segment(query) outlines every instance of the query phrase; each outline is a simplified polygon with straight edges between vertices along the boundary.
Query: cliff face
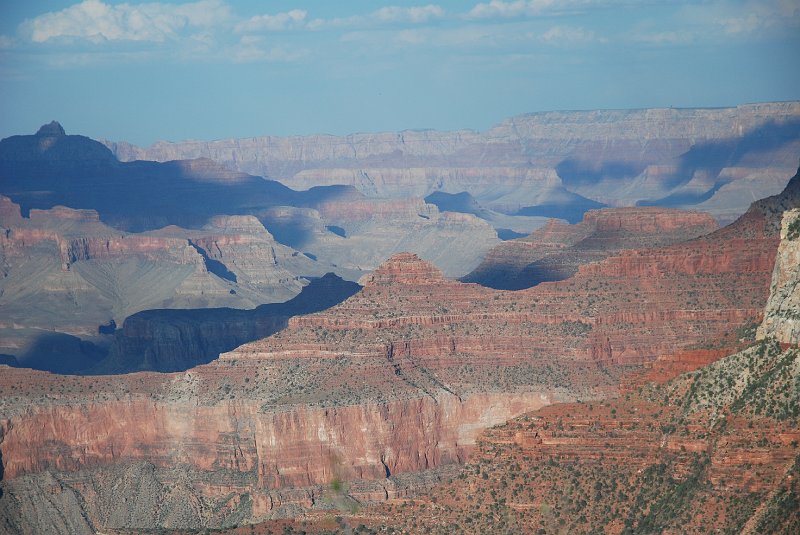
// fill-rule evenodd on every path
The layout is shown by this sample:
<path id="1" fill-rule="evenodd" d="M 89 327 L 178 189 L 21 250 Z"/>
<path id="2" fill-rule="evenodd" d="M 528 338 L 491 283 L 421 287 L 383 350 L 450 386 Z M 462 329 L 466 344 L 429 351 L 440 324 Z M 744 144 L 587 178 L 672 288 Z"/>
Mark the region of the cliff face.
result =
<path id="1" fill-rule="evenodd" d="M 794 533 L 800 526 L 798 508 L 800 464 L 798 417 L 800 413 L 800 391 L 797 387 L 800 353 L 797 349 L 782 350 L 775 342 L 765 342 L 659 386 L 650 385 L 623 398 L 606 402 L 552 405 L 487 431 L 479 440 L 479 449 L 455 480 L 416 500 L 384 507 L 351 521 L 375 527 L 387 524 L 413 532 L 463 532 L 468 533 L 558 531 L 587 534 L 602 525 L 604 533 L 703 532 L 720 529 L 738 533 Z"/>
<path id="2" fill-rule="evenodd" d="M 800 210 L 789 210 L 784 212 L 781 233 L 781 243 L 779 247 L 773 274 L 769 301 L 766 308 L 764 320 L 757 333 L 759 339 L 772 337 L 783 343 L 796 345 L 800 344 L 800 272 L 797 268 L 800 264 Z"/>
<path id="3" fill-rule="evenodd" d="M 580 265 L 601 260 L 622 250 L 664 246 L 709 234 L 718 228 L 715 222 L 708 214 L 653 207 L 592 210 L 585 213 L 582 223 L 568 225 L 552 220 L 544 227 L 523 238 L 503 242 L 491 250 L 475 270 L 462 279 L 467 282 L 474 282 L 494 288 L 516 290 L 533 286 L 541 282 L 565 279 L 575 274 Z"/>
<path id="4" fill-rule="evenodd" d="M 411 502 L 378 508 L 345 523 L 363 522 L 372 527 L 391 526 L 411 531 L 484 533 L 489 531 L 590 533 L 602 526 L 605 533 L 700 532 L 719 530 L 740 533 L 793 533 L 800 529 L 800 485 L 797 480 L 800 473 L 800 357 L 791 305 L 800 264 L 794 256 L 798 210 L 784 211 L 783 225 L 765 318 L 758 331 L 760 343 L 721 359 L 718 350 L 690 350 L 657 362 L 645 375 L 636 377 L 649 382 L 631 386 L 624 397 L 603 402 L 555 404 L 486 431 L 478 442 L 479 449 L 456 479 Z M 753 213 L 769 214 L 762 226 L 776 217 L 770 209 L 794 201 L 796 182 L 779 197 L 758 202 L 733 230 L 744 235 L 753 229 Z"/>
<path id="5" fill-rule="evenodd" d="M 0 266 L 3 276 L 0 286 L 0 340 L 0 353 L 15 355 L 21 364 L 70 372 L 79 371 L 80 367 L 47 367 L 48 358 L 59 366 L 57 354 L 40 359 L 44 349 L 43 332 L 55 331 L 93 340 L 98 340 L 98 328 L 113 319 L 120 326 L 127 317 L 143 309 L 224 306 L 252 308 L 259 304 L 287 300 L 298 293 L 306 281 L 300 277 L 320 275 L 329 267 L 323 262 L 316 262 L 276 242 L 254 216 L 216 217 L 203 229 L 189 230 L 173 227 L 147 233 L 126 233 L 101 223 L 96 211 L 58 207 L 48 210 L 31 209 L 28 217 L 22 217 L 20 207 L 5 197 L 0 198 Z"/>
<path id="6" fill-rule="evenodd" d="M 423 197 L 435 191 L 469 192 L 485 207 L 511 213 L 528 206 L 564 206 L 576 194 L 603 203 L 631 206 L 639 202 L 655 202 L 663 206 L 697 207 L 728 223 L 745 210 L 750 199 L 780 192 L 786 182 L 785 178 L 794 168 L 800 143 L 800 104 L 790 102 L 748 105 L 721 109 L 659 109 L 537 113 L 510 118 L 486 132 L 459 131 L 455 132 L 411 131 L 342 136 L 266 137 L 205 142 L 157 143 L 145 149 L 122 143 L 106 143 L 121 160 L 148 159 L 160 161 L 206 157 L 252 174 L 273 177 L 294 188 L 336 184 L 352 185 L 370 197 Z"/>

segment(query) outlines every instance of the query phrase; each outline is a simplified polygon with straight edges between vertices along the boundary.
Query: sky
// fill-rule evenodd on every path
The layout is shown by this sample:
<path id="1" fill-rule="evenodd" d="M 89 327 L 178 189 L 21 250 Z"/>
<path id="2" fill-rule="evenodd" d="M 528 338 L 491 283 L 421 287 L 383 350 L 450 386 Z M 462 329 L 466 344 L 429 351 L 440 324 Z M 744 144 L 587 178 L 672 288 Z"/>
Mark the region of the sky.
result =
<path id="1" fill-rule="evenodd" d="M 271 135 L 343 134 L 425 128 L 485 130 L 513 115 L 548 110 L 733 106 L 744 103 L 800 99 L 800 0 L 509 0 L 414 2 L 400 1 L 242 1 L 224 0 L 129 2 L 104 1 L 0 0 L 0 137 L 34 132 L 41 124 L 58 119 L 69 133 L 147 145 L 158 140 L 214 139 Z"/>

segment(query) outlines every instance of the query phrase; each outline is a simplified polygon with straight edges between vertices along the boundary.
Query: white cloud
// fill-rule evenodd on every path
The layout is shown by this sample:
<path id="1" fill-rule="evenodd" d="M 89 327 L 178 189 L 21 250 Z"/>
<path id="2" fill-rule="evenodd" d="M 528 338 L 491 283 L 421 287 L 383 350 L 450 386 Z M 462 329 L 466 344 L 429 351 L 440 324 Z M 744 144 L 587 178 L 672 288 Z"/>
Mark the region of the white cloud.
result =
<path id="1" fill-rule="evenodd" d="M 305 10 L 296 9 L 288 12 L 271 15 L 269 14 L 255 16 L 236 25 L 236 31 L 240 33 L 264 31 L 277 31 L 301 28 L 305 25 L 307 13 Z"/>
<path id="2" fill-rule="evenodd" d="M 310 21 L 307 26 L 309 29 L 316 30 L 332 28 L 353 28 L 358 27 L 367 28 L 381 25 L 396 24 L 423 24 L 445 17 L 445 10 L 439 6 L 434 4 L 422 6 L 403 7 L 389 6 L 381 8 L 367 15 L 358 15 L 349 17 L 328 19 L 315 19 Z"/>
<path id="3" fill-rule="evenodd" d="M 638 6 L 654 2 L 643 0 L 507 0 L 492 0 L 487 3 L 478 3 L 464 15 L 466 19 L 474 19 L 507 18 L 528 16 L 573 14 L 593 8 L 617 7 L 622 6 Z M 688 0 L 675 0 L 676 4 Z"/>
<path id="4" fill-rule="evenodd" d="M 227 55 L 233 59 L 237 63 L 268 62 L 291 62 L 299 60 L 308 55 L 307 51 L 303 49 L 299 49 L 282 46 L 269 46 L 263 36 L 253 35 L 246 35 L 241 37 L 238 44 Z"/>
<path id="5" fill-rule="evenodd" d="M 425 23 L 443 17 L 445 12 L 440 6 L 431 4 L 425 6 L 403 7 L 390 6 L 382 8 L 372 13 L 370 16 L 373 20 L 388 23 L 411 23 L 416 24 Z"/>
<path id="6" fill-rule="evenodd" d="M 578 27 L 564 26 L 554 26 L 539 36 L 538 40 L 547 44 L 560 45 L 581 44 L 598 41 L 603 43 L 605 40 L 598 37 L 593 31 Z"/>
<path id="7" fill-rule="evenodd" d="M 521 0 L 509 1 L 497 0 L 493 0 L 488 3 L 480 3 L 476 5 L 467 13 L 467 17 L 475 19 L 488 18 L 508 18 L 536 14 L 554 2 L 551 0 L 533 0 L 529 1 Z"/>
<path id="8" fill-rule="evenodd" d="M 57 12 L 49 12 L 21 24 L 21 33 L 34 42 L 40 43 L 65 38 L 84 40 L 96 43 L 111 41 L 139 41 L 162 42 L 178 38 L 180 32 L 189 28 L 200 28 L 214 26 L 230 17 L 230 8 L 220 0 L 202 0 L 196 2 L 176 5 L 160 3 L 148 3 L 135 5 L 127 4 L 109 5 L 100 0 L 86 0 Z"/>

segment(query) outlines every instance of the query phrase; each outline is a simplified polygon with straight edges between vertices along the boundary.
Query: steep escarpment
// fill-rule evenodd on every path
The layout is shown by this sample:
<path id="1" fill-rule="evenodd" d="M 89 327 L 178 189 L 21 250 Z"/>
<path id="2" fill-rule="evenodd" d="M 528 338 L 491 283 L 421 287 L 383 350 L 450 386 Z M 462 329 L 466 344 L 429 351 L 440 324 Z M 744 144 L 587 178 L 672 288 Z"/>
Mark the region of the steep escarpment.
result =
<path id="1" fill-rule="evenodd" d="M 612 393 L 628 365 L 645 363 L 664 351 L 716 336 L 753 315 L 763 304 L 772 262 L 759 259 L 755 241 L 742 261 L 758 269 L 743 276 L 734 262 L 717 271 L 713 262 L 678 262 L 674 253 L 640 258 L 636 269 L 615 267 L 519 292 L 502 292 L 444 279 L 440 272 L 414 255 L 397 255 L 364 281 L 364 290 L 325 312 L 290 319 L 288 327 L 273 336 L 226 353 L 217 362 L 182 373 L 163 376 L 136 374 L 100 381 L 90 378 L 64 378 L 15 370 L 3 374 L 3 457 L 7 496 L 21 496 L 32 489 L 51 489 L 47 481 L 78 494 L 84 516 L 92 526 L 126 527 L 220 525 L 239 517 L 251 521 L 331 503 L 331 480 L 352 481 L 364 499 L 403 495 L 400 477 L 464 461 L 481 430 L 527 410 L 557 401 L 600 398 Z M 130 470 L 145 473 L 151 499 L 159 500 L 190 480 L 194 507 L 180 506 L 181 520 L 168 519 L 164 510 L 156 507 L 148 518 L 110 516 L 100 505 L 110 498 L 93 483 L 106 479 L 128 481 Z M 690 281 L 704 281 L 703 300 L 694 302 Z M 25 519 L 25 510 L 16 497 L 10 514 Z M 44 504 L 35 490 L 33 512 Z M 596 300 L 577 299 L 591 288 Z"/>
<path id="2" fill-rule="evenodd" d="M 761 341 L 744 350 L 718 360 L 697 350 L 675 359 L 678 364 L 702 363 L 698 368 L 667 381 L 649 382 L 614 400 L 552 405 L 487 431 L 478 442 L 479 450 L 456 478 L 419 499 L 379 508 L 351 519 L 344 519 L 344 524 L 364 523 L 372 527 L 390 526 L 414 532 L 551 532 L 592 533 L 601 525 L 605 533 L 701 532 L 716 530 L 739 533 L 793 533 L 800 529 L 800 448 L 800 347 L 786 336 L 794 327 L 793 318 L 775 305 L 790 299 L 800 263 L 792 260 L 796 210 L 786 210 L 783 217 L 783 230 L 765 318 L 759 329 Z M 751 229 L 753 213 L 767 214 L 761 225 L 775 217 L 773 212 L 764 209 L 790 202 L 794 193 L 790 187 L 781 197 L 758 202 L 740 222 L 739 234 Z M 675 369 L 661 365 L 659 375 Z"/>
<path id="3" fill-rule="evenodd" d="M 800 263 L 800 210 L 795 209 L 784 212 L 781 234 L 781 243 L 779 247 L 772 282 L 770 296 L 766 309 L 764 322 L 759 329 L 757 336 L 761 338 L 772 337 L 783 343 L 796 345 L 800 344 L 800 272 L 797 268 Z"/>
<path id="4" fill-rule="evenodd" d="M 541 215 L 558 208 L 565 213 L 577 202 L 591 208 L 591 202 L 625 207 L 641 203 L 705 210 L 727 224 L 746 210 L 749 200 L 780 192 L 795 165 L 800 142 L 800 108 L 797 102 L 748 104 L 734 108 L 613 110 L 536 113 L 513 117 L 484 132 L 462 131 L 451 132 L 413 131 L 342 136 L 270 137 L 172 143 L 160 142 L 144 149 L 125 143 L 105 142 L 121 160 L 147 159 L 160 161 L 205 157 L 248 173 L 273 177 L 296 189 L 318 185 L 347 184 L 372 197 L 424 197 L 434 192 L 470 193 L 486 208 L 510 214 L 529 207 Z"/>
<path id="5" fill-rule="evenodd" d="M 462 279 L 466 282 L 475 282 L 492 288 L 515 290 L 527 288 L 546 281 L 562 280 L 574 275 L 580 265 L 601 260 L 624 249 L 635 249 L 664 246 L 702 236 L 718 229 L 715 221 L 707 214 L 660 208 L 643 208 L 594 209 L 585 213 L 582 223 L 569 225 L 553 220 L 544 227 L 523 238 L 503 242 L 490 251 L 475 270 Z"/>
<path id="6" fill-rule="evenodd" d="M 750 216 L 745 225 L 677 245 L 626 252 L 580 268 L 574 277 L 516 292 L 501 291 L 446 279 L 439 270 L 411 254 L 396 255 L 363 280 L 364 289 L 338 305 L 318 313 L 292 318 L 284 330 L 224 354 L 215 362 L 180 373 L 162 375 L 141 373 L 103 378 L 66 377 L 6 368 L 0 376 L 4 514 L 16 531 L 28 524 L 41 528 L 71 519 L 83 519 L 82 529 L 221 526 L 346 506 L 351 500 L 372 501 L 400 497 L 431 483 L 431 472 L 440 473 L 470 457 L 481 431 L 522 413 L 555 403 L 601 400 L 617 394 L 621 377 L 660 356 L 727 338 L 732 330 L 760 319 L 766 301 L 778 243 L 763 213 Z M 771 360 L 751 372 L 753 379 L 773 377 L 778 365 Z M 49 522 L 46 512 L 56 504 L 70 509 Z"/>

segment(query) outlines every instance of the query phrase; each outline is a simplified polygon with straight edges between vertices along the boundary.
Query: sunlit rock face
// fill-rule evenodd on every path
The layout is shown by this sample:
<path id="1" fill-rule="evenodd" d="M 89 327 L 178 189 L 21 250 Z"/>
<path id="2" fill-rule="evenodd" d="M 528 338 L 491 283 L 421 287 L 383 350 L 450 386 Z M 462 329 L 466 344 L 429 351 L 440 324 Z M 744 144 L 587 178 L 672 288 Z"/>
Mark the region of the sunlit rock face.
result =
<path id="1" fill-rule="evenodd" d="M 781 233 L 781 241 L 778 251 L 772 281 L 770 297 L 766 307 L 764 321 L 758 331 L 758 339 L 772 337 L 783 343 L 795 345 L 800 344 L 800 268 L 800 210 L 795 209 L 784 212 Z"/>

